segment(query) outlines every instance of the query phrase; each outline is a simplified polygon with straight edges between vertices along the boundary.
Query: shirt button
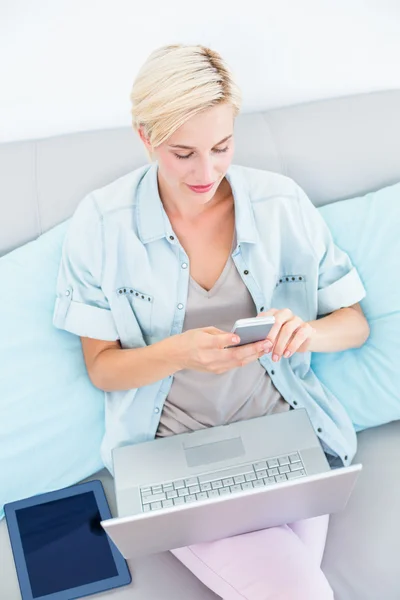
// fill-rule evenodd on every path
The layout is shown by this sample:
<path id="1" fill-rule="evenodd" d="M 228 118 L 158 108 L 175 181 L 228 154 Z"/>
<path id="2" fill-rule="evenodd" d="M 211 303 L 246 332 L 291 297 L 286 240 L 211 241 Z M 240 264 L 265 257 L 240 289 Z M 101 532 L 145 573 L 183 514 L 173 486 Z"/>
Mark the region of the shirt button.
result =
<path id="1" fill-rule="evenodd" d="M 180 304 L 177 305 L 177 308 L 180 310 L 184 308 L 184 305 L 180 303 Z"/>
<path id="2" fill-rule="evenodd" d="M 65 293 L 66 296 L 69 296 L 70 295 L 70 291 L 68 289 Z"/>
<path id="3" fill-rule="evenodd" d="M 293 402 L 294 405 L 297 405 L 297 401 L 295 399 Z"/>
<path id="4" fill-rule="evenodd" d="M 249 274 L 249 272 L 246 268 L 246 270 L 244 270 L 244 274 L 247 275 Z"/>
<path id="5" fill-rule="evenodd" d="M 273 370 L 271 370 L 271 374 L 274 375 L 275 373 L 275 371 Z"/>
<path id="6" fill-rule="evenodd" d="M 154 411 L 157 415 L 160 411 L 160 410 L 157 406 L 154 410 Z"/>
<path id="7" fill-rule="evenodd" d="M 188 263 L 182 263 L 181 267 L 184 269 L 186 269 L 188 265 L 186 264 Z"/>
<path id="8" fill-rule="evenodd" d="M 323 429 L 319 428 L 316 430 L 320 433 L 323 431 L 321 430 Z"/>

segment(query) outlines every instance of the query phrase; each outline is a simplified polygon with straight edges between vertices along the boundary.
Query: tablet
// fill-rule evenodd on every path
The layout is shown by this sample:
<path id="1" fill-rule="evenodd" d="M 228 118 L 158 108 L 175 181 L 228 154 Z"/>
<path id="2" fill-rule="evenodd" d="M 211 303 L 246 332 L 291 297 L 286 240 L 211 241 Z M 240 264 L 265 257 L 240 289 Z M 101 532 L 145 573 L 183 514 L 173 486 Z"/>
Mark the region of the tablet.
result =
<path id="1" fill-rule="evenodd" d="M 23 600 L 69 600 L 129 584 L 131 577 L 126 561 L 100 525 L 100 521 L 112 518 L 101 481 L 96 480 L 6 504 L 4 509 L 21 592 Z"/>

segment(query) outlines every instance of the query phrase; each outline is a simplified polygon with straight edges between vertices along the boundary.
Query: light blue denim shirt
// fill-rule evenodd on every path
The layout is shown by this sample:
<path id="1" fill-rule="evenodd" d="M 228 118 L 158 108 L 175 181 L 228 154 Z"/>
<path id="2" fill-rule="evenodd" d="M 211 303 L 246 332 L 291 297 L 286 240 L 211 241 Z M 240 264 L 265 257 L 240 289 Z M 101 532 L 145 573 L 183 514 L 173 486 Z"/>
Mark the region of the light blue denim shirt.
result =
<path id="1" fill-rule="evenodd" d="M 120 340 L 122 348 L 136 348 L 151 344 L 182 331 L 188 290 L 190 262 L 173 229 L 159 197 L 157 181 L 158 162 L 138 169 L 87 195 L 81 202 L 71 220 L 64 243 L 57 287 L 54 325 L 78 335 L 105 340 Z M 258 313 L 273 308 L 289 308 L 306 322 L 360 301 L 367 294 L 357 272 L 346 253 L 334 244 L 330 231 L 319 212 L 299 186 L 291 178 L 271 172 L 231 164 L 226 175 L 234 195 L 237 244 L 231 257 L 253 299 Z M 310 367 L 311 352 L 305 352 L 273 363 L 270 353 L 259 359 L 281 394 L 295 408 L 305 407 L 324 450 L 350 465 L 356 451 L 357 439 L 349 416 L 338 400 L 319 380 Z M 163 405 L 172 384 L 173 375 L 145 386 L 125 391 L 106 392 L 106 424 L 101 450 L 105 466 L 112 472 L 112 449 L 118 446 L 151 440 L 155 437 Z"/>

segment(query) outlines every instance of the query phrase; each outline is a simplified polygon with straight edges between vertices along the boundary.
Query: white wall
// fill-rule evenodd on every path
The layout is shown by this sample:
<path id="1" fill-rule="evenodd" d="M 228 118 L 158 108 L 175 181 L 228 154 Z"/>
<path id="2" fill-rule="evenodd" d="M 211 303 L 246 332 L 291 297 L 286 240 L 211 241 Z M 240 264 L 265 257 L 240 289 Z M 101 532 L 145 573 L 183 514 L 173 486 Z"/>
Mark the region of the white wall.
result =
<path id="1" fill-rule="evenodd" d="M 202 43 L 220 52 L 226 59 L 236 75 L 244 96 L 243 112 L 291 104 L 316 99 L 379 89 L 400 88 L 400 0 L 196 0 L 30 0 L 0 0 L 0 142 L 45 137 L 68 132 L 130 125 L 129 92 L 137 70 L 152 50 L 166 43 Z"/>

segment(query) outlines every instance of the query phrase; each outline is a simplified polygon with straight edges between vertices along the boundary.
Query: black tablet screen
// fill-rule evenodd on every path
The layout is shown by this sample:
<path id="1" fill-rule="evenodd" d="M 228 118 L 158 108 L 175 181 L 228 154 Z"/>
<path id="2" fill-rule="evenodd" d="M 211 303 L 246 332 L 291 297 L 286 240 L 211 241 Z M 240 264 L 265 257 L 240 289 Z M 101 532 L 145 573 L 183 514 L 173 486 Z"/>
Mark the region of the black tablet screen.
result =
<path id="1" fill-rule="evenodd" d="M 100 523 L 101 518 L 93 491 L 80 494 L 34 506 L 16 510 L 16 516 L 33 596 L 34 598 L 102 580 L 118 575 L 118 573 L 109 544 L 108 538 Z"/>

